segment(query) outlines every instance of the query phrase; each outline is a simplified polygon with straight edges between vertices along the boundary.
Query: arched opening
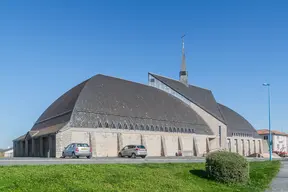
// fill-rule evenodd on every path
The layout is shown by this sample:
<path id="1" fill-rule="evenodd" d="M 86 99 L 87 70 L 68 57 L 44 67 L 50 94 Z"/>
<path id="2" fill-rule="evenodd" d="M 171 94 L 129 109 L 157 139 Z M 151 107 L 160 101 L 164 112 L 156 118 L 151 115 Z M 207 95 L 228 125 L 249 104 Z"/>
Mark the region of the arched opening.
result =
<path id="1" fill-rule="evenodd" d="M 149 131 L 150 130 L 148 125 L 146 125 L 146 131 Z"/>

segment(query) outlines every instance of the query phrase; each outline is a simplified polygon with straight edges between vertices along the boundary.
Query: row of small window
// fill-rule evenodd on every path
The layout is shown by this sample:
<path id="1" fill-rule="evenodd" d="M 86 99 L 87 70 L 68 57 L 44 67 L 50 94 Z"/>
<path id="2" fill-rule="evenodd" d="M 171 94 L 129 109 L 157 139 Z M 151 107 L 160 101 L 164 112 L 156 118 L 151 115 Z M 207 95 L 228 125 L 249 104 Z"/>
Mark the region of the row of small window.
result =
<path id="1" fill-rule="evenodd" d="M 123 126 L 121 123 L 116 124 L 118 125 L 117 126 L 112 122 L 109 126 L 108 122 L 105 122 L 103 126 L 99 120 L 98 125 L 98 127 L 113 128 L 121 129 L 136 130 L 156 131 L 167 132 L 176 132 L 191 133 L 195 133 L 194 129 L 188 128 L 164 127 L 160 126 L 155 126 L 155 128 L 152 124 L 151 126 L 147 125 L 146 126 L 142 125 L 133 125 L 131 124 L 129 125 L 125 123 L 124 124 Z"/>
<path id="2" fill-rule="evenodd" d="M 184 103 L 189 104 L 190 104 L 190 101 L 188 100 L 184 97 L 169 87 L 163 83 L 153 78 L 149 80 L 151 81 L 149 82 L 153 82 L 151 83 L 150 84 L 150 85 L 166 92 L 170 94 L 183 101 Z"/>
<path id="3" fill-rule="evenodd" d="M 245 137 L 252 137 L 252 134 L 244 133 L 232 133 L 232 136 Z"/>

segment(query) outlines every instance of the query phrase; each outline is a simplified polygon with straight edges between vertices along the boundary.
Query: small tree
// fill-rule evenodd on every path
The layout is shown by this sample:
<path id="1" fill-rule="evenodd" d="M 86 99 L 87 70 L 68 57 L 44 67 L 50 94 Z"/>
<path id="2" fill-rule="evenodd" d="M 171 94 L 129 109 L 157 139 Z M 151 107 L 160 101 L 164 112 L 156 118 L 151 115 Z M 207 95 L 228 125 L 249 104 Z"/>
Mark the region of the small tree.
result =
<path id="1" fill-rule="evenodd" d="M 249 164 L 245 157 L 242 156 L 236 153 L 229 152 L 225 151 L 216 151 L 218 152 L 213 152 L 208 154 L 206 158 L 206 170 L 208 177 L 216 181 L 224 183 L 243 183 L 248 181 L 249 177 Z"/>

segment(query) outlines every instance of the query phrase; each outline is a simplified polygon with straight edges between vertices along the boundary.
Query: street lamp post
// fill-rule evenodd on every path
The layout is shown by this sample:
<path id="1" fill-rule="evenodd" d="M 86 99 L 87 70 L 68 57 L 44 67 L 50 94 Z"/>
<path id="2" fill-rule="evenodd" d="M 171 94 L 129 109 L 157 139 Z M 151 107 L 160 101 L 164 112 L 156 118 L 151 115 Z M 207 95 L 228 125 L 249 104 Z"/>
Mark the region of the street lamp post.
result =
<path id="1" fill-rule="evenodd" d="M 269 83 L 265 83 L 262 85 L 268 87 L 268 113 L 269 129 L 269 160 L 272 161 L 272 142 L 271 127 L 271 122 L 270 107 L 270 85 Z"/>

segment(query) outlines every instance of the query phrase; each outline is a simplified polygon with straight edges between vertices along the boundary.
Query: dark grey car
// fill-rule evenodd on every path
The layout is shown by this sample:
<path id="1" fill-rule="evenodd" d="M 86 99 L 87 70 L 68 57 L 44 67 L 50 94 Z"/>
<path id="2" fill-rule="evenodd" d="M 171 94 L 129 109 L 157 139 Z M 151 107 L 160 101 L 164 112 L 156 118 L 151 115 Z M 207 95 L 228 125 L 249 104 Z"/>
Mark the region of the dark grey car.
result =
<path id="1" fill-rule="evenodd" d="M 118 157 L 124 157 L 126 156 L 130 158 L 132 157 L 133 158 L 140 157 L 145 158 L 147 155 L 147 151 L 145 147 L 146 146 L 140 145 L 129 145 L 125 146 L 120 152 L 119 150 Z"/>
<path id="2" fill-rule="evenodd" d="M 91 158 L 92 154 L 92 151 L 90 146 L 86 143 L 71 143 L 63 150 L 62 155 L 63 158 L 67 157 L 71 157 L 75 158 L 84 157 Z"/>

